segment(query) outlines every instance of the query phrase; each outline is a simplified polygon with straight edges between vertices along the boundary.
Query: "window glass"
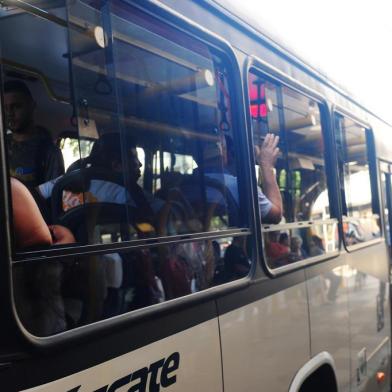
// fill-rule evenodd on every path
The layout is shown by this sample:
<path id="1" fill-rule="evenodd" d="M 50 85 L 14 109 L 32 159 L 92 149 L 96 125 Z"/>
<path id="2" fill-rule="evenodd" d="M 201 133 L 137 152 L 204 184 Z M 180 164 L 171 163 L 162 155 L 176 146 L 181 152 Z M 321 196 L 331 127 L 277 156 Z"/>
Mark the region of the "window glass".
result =
<path id="1" fill-rule="evenodd" d="M 270 268 L 277 268 L 312 257 L 321 256 L 338 249 L 338 231 L 337 222 L 330 224 L 320 222 L 309 227 L 283 228 L 279 230 L 274 229 L 270 231 L 268 229 L 264 231 L 265 251 Z"/>
<path id="2" fill-rule="evenodd" d="M 317 212 L 313 210 L 314 205 L 318 198 L 324 192 L 327 196 L 327 188 L 325 171 L 324 144 L 320 119 L 319 105 L 314 101 L 286 87 L 283 90 L 283 104 L 284 132 L 281 132 L 284 144 L 283 148 L 287 151 L 287 171 L 285 188 L 284 192 L 288 194 L 286 221 L 292 222 L 317 219 Z M 323 218 L 329 218 L 329 211 L 324 208 Z M 328 200 L 325 201 L 324 207 L 328 206 Z"/>
<path id="3" fill-rule="evenodd" d="M 110 7 L 92 8 L 77 2 L 69 7 L 70 21 L 75 22 L 83 10 L 87 24 L 103 26 L 107 35 L 113 37 L 110 45 L 97 46 L 91 51 L 82 51 L 83 33 L 76 29 L 70 29 L 73 72 L 77 105 L 77 124 L 80 137 L 95 134 L 99 135 L 95 147 L 88 156 L 80 152 L 87 165 L 84 172 L 70 174 L 56 182 L 55 199 L 51 205 L 60 206 L 65 204 L 65 198 L 70 197 L 67 209 L 56 209 L 54 219 L 60 222 L 68 218 L 65 213 L 72 214 L 71 205 L 77 207 L 76 199 L 83 204 L 94 202 L 102 210 L 110 207 L 102 203 L 123 204 L 125 213 L 122 219 L 127 221 L 127 227 L 139 227 L 142 223 L 151 228 L 147 236 L 170 235 L 227 229 L 245 224 L 240 208 L 240 198 L 234 149 L 234 133 L 230 103 L 229 71 L 223 56 L 207 46 L 135 10 L 121 2 L 110 2 Z M 78 198 L 68 195 L 66 187 L 76 189 L 82 178 L 87 186 L 76 193 Z M 100 238 L 88 234 L 83 240 L 101 242 Z M 90 219 L 85 209 L 78 208 L 83 220 Z M 92 226 L 87 221 L 84 226 Z M 134 238 L 131 230 L 129 237 Z"/>
<path id="4" fill-rule="evenodd" d="M 67 137 L 61 137 L 59 141 L 59 147 L 61 150 L 64 160 L 64 166 L 66 171 L 69 169 L 71 165 L 80 159 L 82 155 L 85 156 L 89 156 L 91 152 L 93 145 L 95 141 L 94 139 L 79 139 L 74 137 L 70 137 L 66 136 Z"/>
<path id="5" fill-rule="evenodd" d="M 153 192 L 158 192 L 161 188 L 165 188 L 167 182 L 170 186 L 171 177 L 175 176 L 179 177 L 183 175 L 192 175 L 193 171 L 197 169 L 197 164 L 194 159 L 192 155 L 188 155 L 166 152 L 168 151 L 158 152 L 154 153 L 153 160 L 153 176 L 154 180 L 152 186 Z M 161 169 L 163 170 L 161 173 Z"/>
<path id="6" fill-rule="evenodd" d="M 256 153 L 256 168 L 256 175 L 259 186 L 259 203 L 261 219 L 265 233 L 264 237 L 266 245 L 266 257 L 271 268 L 282 266 L 304 258 L 316 256 L 313 248 L 316 241 L 323 250 L 318 255 L 337 250 L 335 222 L 314 225 L 313 222 L 330 220 L 329 199 L 326 178 L 324 150 L 324 140 L 321 121 L 320 104 L 314 100 L 285 86 L 281 86 L 266 79 L 254 71 L 250 72 L 249 79 L 250 107 L 252 122 L 253 139 Z M 268 177 L 262 153 L 267 134 L 279 136 L 279 153 L 276 160 L 273 179 Z M 287 254 L 277 263 L 269 250 L 272 244 L 278 244 L 282 235 L 287 243 Z M 275 183 L 278 187 L 283 212 L 278 222 L 273 217 L 273 207 L 266 214 L 263 199 L 267 198 L 273 206 L 279 205 L 279 200 L 274 193 Z M 303 251 L 298 253 L 296 257 L 291 256 L 292 249 L 299 240 Z M 310 226 L 305 229 L 297 229 L 298 224 Z M 281 228 L 270 225 L 278 223 Z M 279 244 L 271 247 L 280 248 Z"/>
<path id="7" fill-rule="evenodd" d="M 108 236 L 103 240 L 96 227 L 112 225 L 122 228 L 122 236 L 114 234 L 110 237 L 115 242 L 129 239 L 224 230 L 230 228 L 247 226 L 246 215 L 241 213 L 238 171 L 234 145 L 235 132 L 232 117 L 229 72 L 226 59 L 221 53 L 175 29 L 159 22 L 122 2 L 109 2 L 103 7 L 75 0 L 66 9 L 59 7 L 52 10 L 63 22 L 58 24 L 13 8 L 14 22 L 31 27 L 36 42 L 49 35 L 56 37 L 56 49 L 45 53 L 46 62 L 39 61 L 42 47 L 38 45 L 29 46 L 23 34 L 3 43 L 6 58 L 5 75 L 4 94 L 10 174 L 27 185 L 39 204 L 45 207 L 45 219 L 50 223 L 72 226 L 79 222 L 75 240 L 79 245 L 107 242 Z M 7 18 L 0 18 L 0 29 L 11 29 Z M 137 231 L 141 227 L 148 227 L 147 231 Z M 64 28 L 68 16 L 69 29 Z"/>
<path id="8" fill-rule="evenodd" d="M 367 135 L 367 130 L 348 118 L 339 115 L 336 117 L 337 139 L 341 173 L 342 191 L 344 202 L 344 212 L 343 227 L 345 240 L 348 245 L 352 245 L 368 241 L 379 237 L 380 233 L 379 216 L 374 213 L 373 209 L 371 180 L 369 166 Z"/>
<path id="9" fill-rule="evenodd" d="M 36 336 L 48 336 L 135 310 L 201 291 L 208 288 L 246 276 L 250 268 L 250 263 L 245 244 L 246 237 L 228 237 L 211 240 L 195 241 L 142 249 L 117 252 L 100 255 L 89 255 L 64 258 L 59 261 L 46 261 L 23 262 L 15 264 L 13 273 L 16 306 L 20 318 L 24 326 Z"/>

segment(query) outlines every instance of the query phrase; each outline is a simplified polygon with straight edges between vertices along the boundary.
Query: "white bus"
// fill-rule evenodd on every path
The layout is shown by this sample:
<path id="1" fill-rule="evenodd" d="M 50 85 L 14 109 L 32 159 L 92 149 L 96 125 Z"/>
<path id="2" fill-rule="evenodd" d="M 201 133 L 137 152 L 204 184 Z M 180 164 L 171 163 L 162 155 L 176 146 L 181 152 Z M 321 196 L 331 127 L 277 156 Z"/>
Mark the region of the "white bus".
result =
<path id="1" fill-rule="evenodd" d="M 0 2 L 1 101 L 2 117 L 0 149 L 2 190 L 0 200 L 2 257 L 0 279 L 1 326 L 0 345 L 0 390 L 4 391 L 119 392 L 128 391 L 279 391 L 389 391 L 391 366 L 389 276 L 392 194 L 392 127 L 356 102 L 354 98 L 254 26 L 248 24 L 223 2 L 208 0 L 4 0 Z M 14 184 L 25 183 L 53 237 L 46 242 L 24 241 L 19 232 L 35 220 L 35 214 L 12 196 Z M 254 154 L 268 133 L 279 136 L 279 152 L 271 180 Z M 271 219 L 271 181 L 279 192 L 282 205 L 278 218 Z M 69 240 L 56 242 L 59 227 L 68 228 Z M 16 219 L 19 209 L 25 214 L 21 222 Z"/>

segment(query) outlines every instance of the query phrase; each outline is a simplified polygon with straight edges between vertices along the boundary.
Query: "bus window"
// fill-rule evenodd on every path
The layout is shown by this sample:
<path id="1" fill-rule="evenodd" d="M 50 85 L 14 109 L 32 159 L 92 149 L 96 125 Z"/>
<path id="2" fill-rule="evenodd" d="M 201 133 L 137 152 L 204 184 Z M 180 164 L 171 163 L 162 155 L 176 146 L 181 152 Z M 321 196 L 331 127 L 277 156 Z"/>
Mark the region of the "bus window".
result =
<path id="1" fill-rule="evenodd" d="M 72 165 L 76 166 L 79 162 L 82 156 L 86 157 L 90 155 L 95 139 L 79 139 L 76 134 L 76 137 L 71 137 L 74 135 L 62 135 L 58 140 L 58 145 L 61 150 L 64 159 L 64 163 L 65 171 L 71 170 L 73 169 Z"/>
<path id="2" fill-rule="evenodd" d="M 385 237 L 390 250 L 391 248 L 391 224 L 390 224 L 392 217 L 390 213 L 391 209 L 391 202 L 390 204 L 391 196 L 391 171 L 390 166 L 387 162 L 382 161 L 381 160 L 379 164 L 381 176 L 381 189 L 382 203 L 385 220 L 384 218 L 384 223 Z"/>
<path id="3" fill-rule="evenodd" d="M 337 220 L 330 220 L 328 191 L 325 172 L 324 139 L 320 117 L 320 103 L 287 87 L 272 82 L 264 78 L 253 70 L 249 76 L 250 111 L 252 120 L 253 140 L 256 145 L 261 145 L 268 132 L 279 136 L 280 153 L 277 159 L 275 170 L 276 181 L 280 189 L 283 206 L 283 217 L 278 225 L 263 224 L 265 247 L 267 262 L 270 268 L 278 268 L 307 258 L 319 256 L 337 250 Z M 265 192 L 261 168 L 256 165 L 256 175 L 259 187 Z"/>
<path id="4" fill-rule="evenodd" d="M 203 240 L 139 249 L 122 250 L 109 253 L 64 257 L 59 261 L 36 261 L 32 263 L 15 263 L 14 270 L 15 302 L 21 322 L 29 332 L 37 336 L 48 336 L 142 308 L 198 292 L 213 286 L 241 278 L 249 273 L 250 264 L 245 245 L 245 237 L 225 237 L 207 241 Z"/>
<path id="5" fill-rule="evenodd" d="M 151 24 L 147 17 L 119 3 L 111 8 L 111 30 L 106 33 L 113 35 L 113 67 L 106 47 L 95 47 L 94 51 L 83 51 L 79 49 L 84 33 L 77 29 L 70 29 L 71 50 L 77 54 L 72 60 L 75 90 L 74 95 L 78 103 L 77 114 L 80 139 L 91 133 L 91 128 L 96 127 L 99 137 L 87 160 L 89 173 L 71 173 L 55 183 L 56 187 L 52 202 L 54 218 L 60 222 L 74 212 L 70 207 L 93 202 L 100 203 L 123 204 L 126 209 L 125 222 L 112 222 L 126 225 L 127 236 L 113 236 L 113 241 L 133 239 L 139 227 L 149 227 L 138 237 L 146 237 L 223 230 L 243 225 L 234 148 L 234 131 L 231 117 L 228 72 L 225 58 L 211 48 L 159 23 Z M 90 185 L 73 195 L 65 187 L 72 188 L 84 175 Z M 94 7 L 86 17 L 86 23 L 96 23 L 103 16 Z M 102 243 L 102 236 L 85 232 L 81 239 L 90 243 Z M 79 12 L 80 2 L 70 6 L 70 21 Z M 79 207 L 79 217 L 89 226 L 84 210 Z M 105 178 L 111 183 L 110 188 L 113 192 L 103 191 Z M 116 175 L 103 174 L 114 169 Z M 94 178 L 95 172 L 100 171 L 100 178 Z M 67 204 L 64 210 L 55 207 Z M 140 157 L 144 150 L 144 163 Z"/>
<path id="6" fill-rule="evenodd" d="M 47 263 L 44 259 L 53 249 L 38 249 L 14 248 L 21 261 L 13 266 L 16 307 L 24 326 L 35 335 L 47 336 L 133 310 L 200 291 L 247 276 L 251 269 L 248 242 L 250 231 L 244 204 L 235 145 L 238 138 L 232 109 L 231 69 L 224 53 L 163 23 L 123 2 L 113 2 L 110 7 L 87 6 L 78 0 L 68 5 L 68 37 L 58 59 L 59 50 L 46 52 L 48 62 L 40 64 L 39 75 L 49 74 L 57 61 L 62 65 L 61 80 L 44 79 L 49 87 L 55 84 L 57 93 L 65 97 L 57 109 L 63 112 L 58 117 L 55 138 L 66 162 L 66 173 L 39 184 L 33 190 L 50 208 L 49 221 L 66 227 L 74 234 L 75 242 L 55 251 L 61 253 L 61 259 Z M 33 15 L 25 15 L 30 24 L 42 24 L 41 28 L 34 30 L 37 43 L 58 28 L 55 23 Z M 86 29 L 76 28 L 80 26 L 105 26 L 105 35 L 113 38 L 110 46 L 94 41 Z M 35 55 L 23 56 L 26 41 L 22 38 L 12 47 L 23 60 L 21 67 L 30 68 L 30 62 L 36 63 Z M 43 100 L 41 111 L 52 121 L 50 109 Z M 33 264 L 26 260 L 26 250 L 38 256 Z M 84 245 L 94 245 L 94 256 L 89 247 Z M 72 84 L 67 78 L 72 74 Z"/>
<path id="7" fill-rule="evenodd" d="M 157 192 L 162 188 L 167 188 L 165 181 L 169 184 L 173 181 L 172 177 L 175 176 L 181 177 L 183 175 L 192 175 L 195 169 L 197 169 L 197 164 L 192 155 L 187 155 L 175 153 L 171 153 L 166 151 L 159 151 L 154 154 L 152 168 L 154 181 L 153 184 L 153 192 Z M 161 168 L 164 171 L 161 173 Z"/>
<path id="8" fill-rule="evenodd" d="M 357 244 L 376 239 L 380 237 L 380 226 L 379 217 L 373 210 L 373 204 L 374 197 L 371 182 L 371 173 L 369 169 L 369 164 L 368 137 L 366 129 L 347 117 L 336 115 L 335 121 L 337 133 L 337 141 L 339 161 L 341 187 L 342 191 L 343 207 L 343 229 L 345 242 L 348 246 Z"/>

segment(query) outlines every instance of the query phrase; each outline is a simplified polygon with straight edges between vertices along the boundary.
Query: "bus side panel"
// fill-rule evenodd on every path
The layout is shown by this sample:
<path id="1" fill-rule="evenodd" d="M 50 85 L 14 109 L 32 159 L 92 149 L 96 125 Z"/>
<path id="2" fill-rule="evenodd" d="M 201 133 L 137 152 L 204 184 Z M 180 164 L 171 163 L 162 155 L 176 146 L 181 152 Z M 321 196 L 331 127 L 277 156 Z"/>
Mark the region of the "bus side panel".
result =
<path id="1" fill-rule="evenodd" d="M 334 359 L 337 380 L 339 391 L 350 391 L 350 358 L 349 339 L 350 335 L 349 324 L 347 283 L 346 271 L 348 270 L 348 266 L 335 266 L 339 259 L 327 265 L 320 273 L 314 272 L 311 267 L 306 273 L 313 276 L 307 281 L 309 298 L 309 306 L 311 333 L 311 353 L 312 357 L 324 351 L 328 352 Z M 317 270 L 317 265 L 313 270 Z"/>
<path id="2" fill-rule="evenodd" d="M 296 285 L 222 315 L 220 321 L 225 392 L 278 391 L 287 390 L 296 372 L 309 359 L 309 336 L 306 286 L 304 282 Z M 262 290 L 263 282 L 257 285 Z M 271 283 L 279 284 L 278 280 Z"/>
<path id="3" fill-rule="evenodd" d="M 351 268 L 351 276 L 348 283 L 351 338 L 351 357 L 352 391 L 370 391 L 376 377 L 376 373 L 390 363 L 390 321 L 388 275 L 388 256 L 385 242 L 375 245 L 347 254 L 347 262 Z M 389 391 L 389 364 L 386 380 L 379 385 L 379 391 Z"/>
<path id="4" fill-rule="evenodd" d="M 83 392 L 115 390 L 156 391 L 166 389 L 170 391 L 222 391 L 221 361 L 217 318 L 213 319 L 126 354 L 58 380 L 33 388 L 21 392 L 43 392 L 62 391 Z M 158 321 L 156 328 L 160 328 Z"/>

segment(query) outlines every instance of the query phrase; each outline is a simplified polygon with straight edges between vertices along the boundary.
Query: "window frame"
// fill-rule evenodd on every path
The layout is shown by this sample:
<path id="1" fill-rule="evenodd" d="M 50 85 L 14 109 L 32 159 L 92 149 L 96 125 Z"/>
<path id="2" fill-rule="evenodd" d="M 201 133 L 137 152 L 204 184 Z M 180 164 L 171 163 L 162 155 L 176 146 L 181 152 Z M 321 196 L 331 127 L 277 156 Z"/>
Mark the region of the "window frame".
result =
<path id="1" fill-rule="evenodd" d="M 326 175 L 328 194 L 330 206 L 340 206 L 340 202 L 338 194 L 337 172 L 337 168 L 334 162 L 334 136 L 331 121 L 331 111 L 326 98 L 321 94 L 274 67 L 269 64 L 255 55 L 252 55 L 248 57 L 244 74 L 245 98 L 247 107 L 246 114 L 250 137 L 249 144 L 253 152 L 252 123 L 252 119 L 250 113 L 250 99 L 248 83 L 250 74 L 252 70 L 278 86 L 285 86 L 304 96 L 314 100 L 320 105 L 320 121 L 322 124 L 322 133 L 324 140 L 327 153 L 324 160 L 326 169 L 326 173 L 332 173 L 332 175 Z M 338 248 L 336 251 L 313 257 L 308 257 L 302 260 L 277 268 L 271 268 L 268 264 L 264 236 L 263 225 L 259 224 L 257 228 L 257 237 L 259 242 L 262 246 L 262 256 L 260 262 L 263 269 L 270 277 L 275 278 L 284 274 L 290 272 L 318 263 L 330 260 L 340 256 L 342 247 L 340 234 L 338 241 Z M 331 222 L 336 223 L 339 231 L 339 209 L 334 207 L 331 211 L 331 218 L 325 221 L 321 220 L 318 222 Z M 257 184 L 254 166 L 254 157 L 251 153 L 251 159 L 253 183 L 254 188 L 253 193 L 256 201 L 257 199 Z M 289 225 L 298 228 L 304 227 L 305 221 L 285 224 L 283 226 Z M 268 225 L 268 227 L 282 228 L 282 225 L 277 224 L 275 225 Z M 254 209 L 259 213 L 258 204 Z"/>
<path id="2" fill-rule="evenodd" d="M 247 203 L 243 203 L 242 207 L 247 215 L 248 227 L 240 227 L 227 229 L 219 231 L 189 233 L 173 236 L 157 236 L 152 238 L 126 241 L 120 243 L 102 244 L 89 244 L 77 246 L 55 246 L 50 249 L 22 252 L 15 252 L 14 242 L 12 244 L 13 256 L 16 261 L 21 261 L 26 259 L 25 254 L 29 258 L 43 257 L 50 258 L 57 256 L 63 256 L 80 255 L 94 253 L 103 253 L 106 251 L 111 251 L 120 250 L 125 248 L 132 249 L 150 245 L 164 245 L 179 241 L 186 242 L 214 237 L 218 238 L 230 236 L 234 234 L 241 236 L 245 233 L 251 234 L 251 228 L 252 222 L 249 209 Z M 221 53 L 223 58 L 229 62 L 227 64 L 232 77 L 230 81 L 228 78 L 228 84 L 233 91 L 239 92 L 238 85 L 235 80 L 235 74 L 240 75 L 233 48 L 228 42 L 212 33 L 201 30 L 196 26 L 188 26 L 189 21 L 182 17 L 178 24 L 171 23 L 159 16 L 130 1 L 122 0 L 126 3 L 141 10 L 150 16 L 157 19 L 175 29 L 183 32 L 191 38 L 203 43 Z M 237 135 L 237 140 L 241 137 L 243 125 L 241 113 L 232 118 L 233 129 L 238 131 L 233 133 Z M 238 145 L 242 143 L 234 143 L 236 155 L 240 158 L 244 155 L 244 149 Z M 241 107 L 240 102 L 236 102 L 238 95 L 236 92 L 231 95 L 231 105 L 234 107 Z M 238 186 L 240 199 L 247 200 L 247 194 L 243 186 Z M 243 165 L 239 165 L 238 178 L 242 180 L 246 171 L 243 169 Z M 170 12 L 160 6 L 155 6 L 159 11 Z M 185 26 L 193 28 L 188 30 L 181 25 L 181 21 Z M 181 17 L 171 12 L 172 17 L 179 18 Z M 240 185 L 245 185 L 246 181 Z"/>
<path id="3" fill-rule="evenodd" d="M 381 205 L 381 209 L 380 214 L 382 221 L 379 222 L 382 226 L 382 230 L 383 236 L 387 246 L 392 247 L 388 243 L 389 241 L 392 245 L 391 238 L 392 240 L 391 231 L 391 227 L 390 222 L 392 221 L 392 217 L 387 217 L 385 213 L 385 207 L 388 211 L 392 211 L 392 205 L 391 201 L 388 197 L 388 188 L 385 194 L 382 190 L 382 174 L 388 175 L 392 178 L 392 162 L 389 161 L 383 158 L 377 158 L 376 156 L 377 162 L 377 168 L 380 176 L 379 183 L 379 192 Z M 387 223 L 389 226 L 389 239 L 388 236 L 388 232 L 386 228 Z M 389 192 L 391 192 L 391 189 L 389 189 Z"/>
<path id="4" fill-rule="evenodd" d="M 251 191 L 251 178 L 249 174 L 249 168 L 244 169 L 244 165 L 240 165 L 238 176 L 243 182 L 239 188 L 240 198 L 245 203 L 242 207 L 247 216 L 248 227 L 211 232 L 207 232 L 129 241 L 120 243 L 87 245 L 81 246 L 61 246 L 50 249 L 26 252 L 15 252 L 14 242 L 12 232 L 12 219 L 6 219 L 7 223 L 4 228 L 6 235 L 6 252 L 8 263 L 4 263 L 4 272 L 3 276 L 7 276 L 7 283 L 4 287 L 7 293 L 5 299 L 8 303 L 4 310 L 4 322 L 9 324 L 11 330 L 17 330 L 27 344 L 41 350 L 54 350 L 66 343 L 73 344 L 89 337 L 107 333 L 110 329 L 142 322 L 146 318 L 160 317 L 164 314 L 170 314 L 185 308 L 213 301 L 218 297 L 249 287 L 251 281 L 254 277 L 257 266 L 257 247 L 253 209 L 248 207 Z M 49 262 L 57 260 L 61 257 L 80 256 L 92 254 L 101 254 L 119 251 L 129 250 L 181 242 L 188 242 L 215 238 L 248 236 L 252 252 L 249 257 L 251 264 L 250 270 L 247 276 L 194 293 L 168 301 L 128 312 L 112 317 L 46 337 L 40 337 L 33 335 L 24 327 L 19 318 L 14 296 L 14 285 L 12 279 L 13 264 L 45 261 Z M 242 162 L 247 162 L 248 146 L 245 139 L 247 132 L 245 121 L 242 80 L 239 64 L 236 57 L 234 49 L 228 41 L 163 5 L 155 3 L 149 3 L 142 6 L 132 1 L 122 0 L 127 4 L 137 8 L 149 16 L 213 48 L 225 58 L 230 75 L 228 83 L 232 91 L 231 98 L 231 103 L 236 109 L 237 116 L 232 116 L 232 125 L 235 130 L 236 139 L 244 142 L 235 144 L 236 154 Z M 0 158 L 4 164 L 0 170 L 4 187 L 0 195 L 0 202 L 4 198 L 4 204 L 0 204 L 0 213 L 4 210 L 3 217 L 12 217 L 11 188 L 4 138 L 0 139 Z M 3 123 L 0 128 L 4 132 Z"/>
<path id="5" fill-rule="evenodd" d="M 365 128 L 366 137 L 367 155 L 370 177 L 371 199 L 372 210 L 377 206 L 378 212 L 373 214 L 378 215 L 380 231 L 380 237 L 372 240 L 369 240 L 362 243 L 351 245 L 347 244 L 343 231 L 343 208 L 347 200 L 343 200 L 341 193 L 338 195 L 340 200 L 340 214 L 339 221 L 341 242 L 348 253 L 351 253 L 361 249 L 376 245 L 385 240 L 385 235 L 381 219 L 382 219 L 380 200 L 380 175 L 379 168 L 377 164 L 377 158 L 374 134 L 372 127 L 369 123 L 361 119 L 355 114 L 339 105 L 333 105 L 331 111 L 334 142 L 335 142 L 337 133 L 336 125 L 335 121 L 337 117 L 335 116 L 345 117 L 356 123 L 359 126 Z M 337 166 L 337 173 L 339 184 L 344 186 L 344 177 Z M 348 217 L 347 221 L 352 219 Z"/>

